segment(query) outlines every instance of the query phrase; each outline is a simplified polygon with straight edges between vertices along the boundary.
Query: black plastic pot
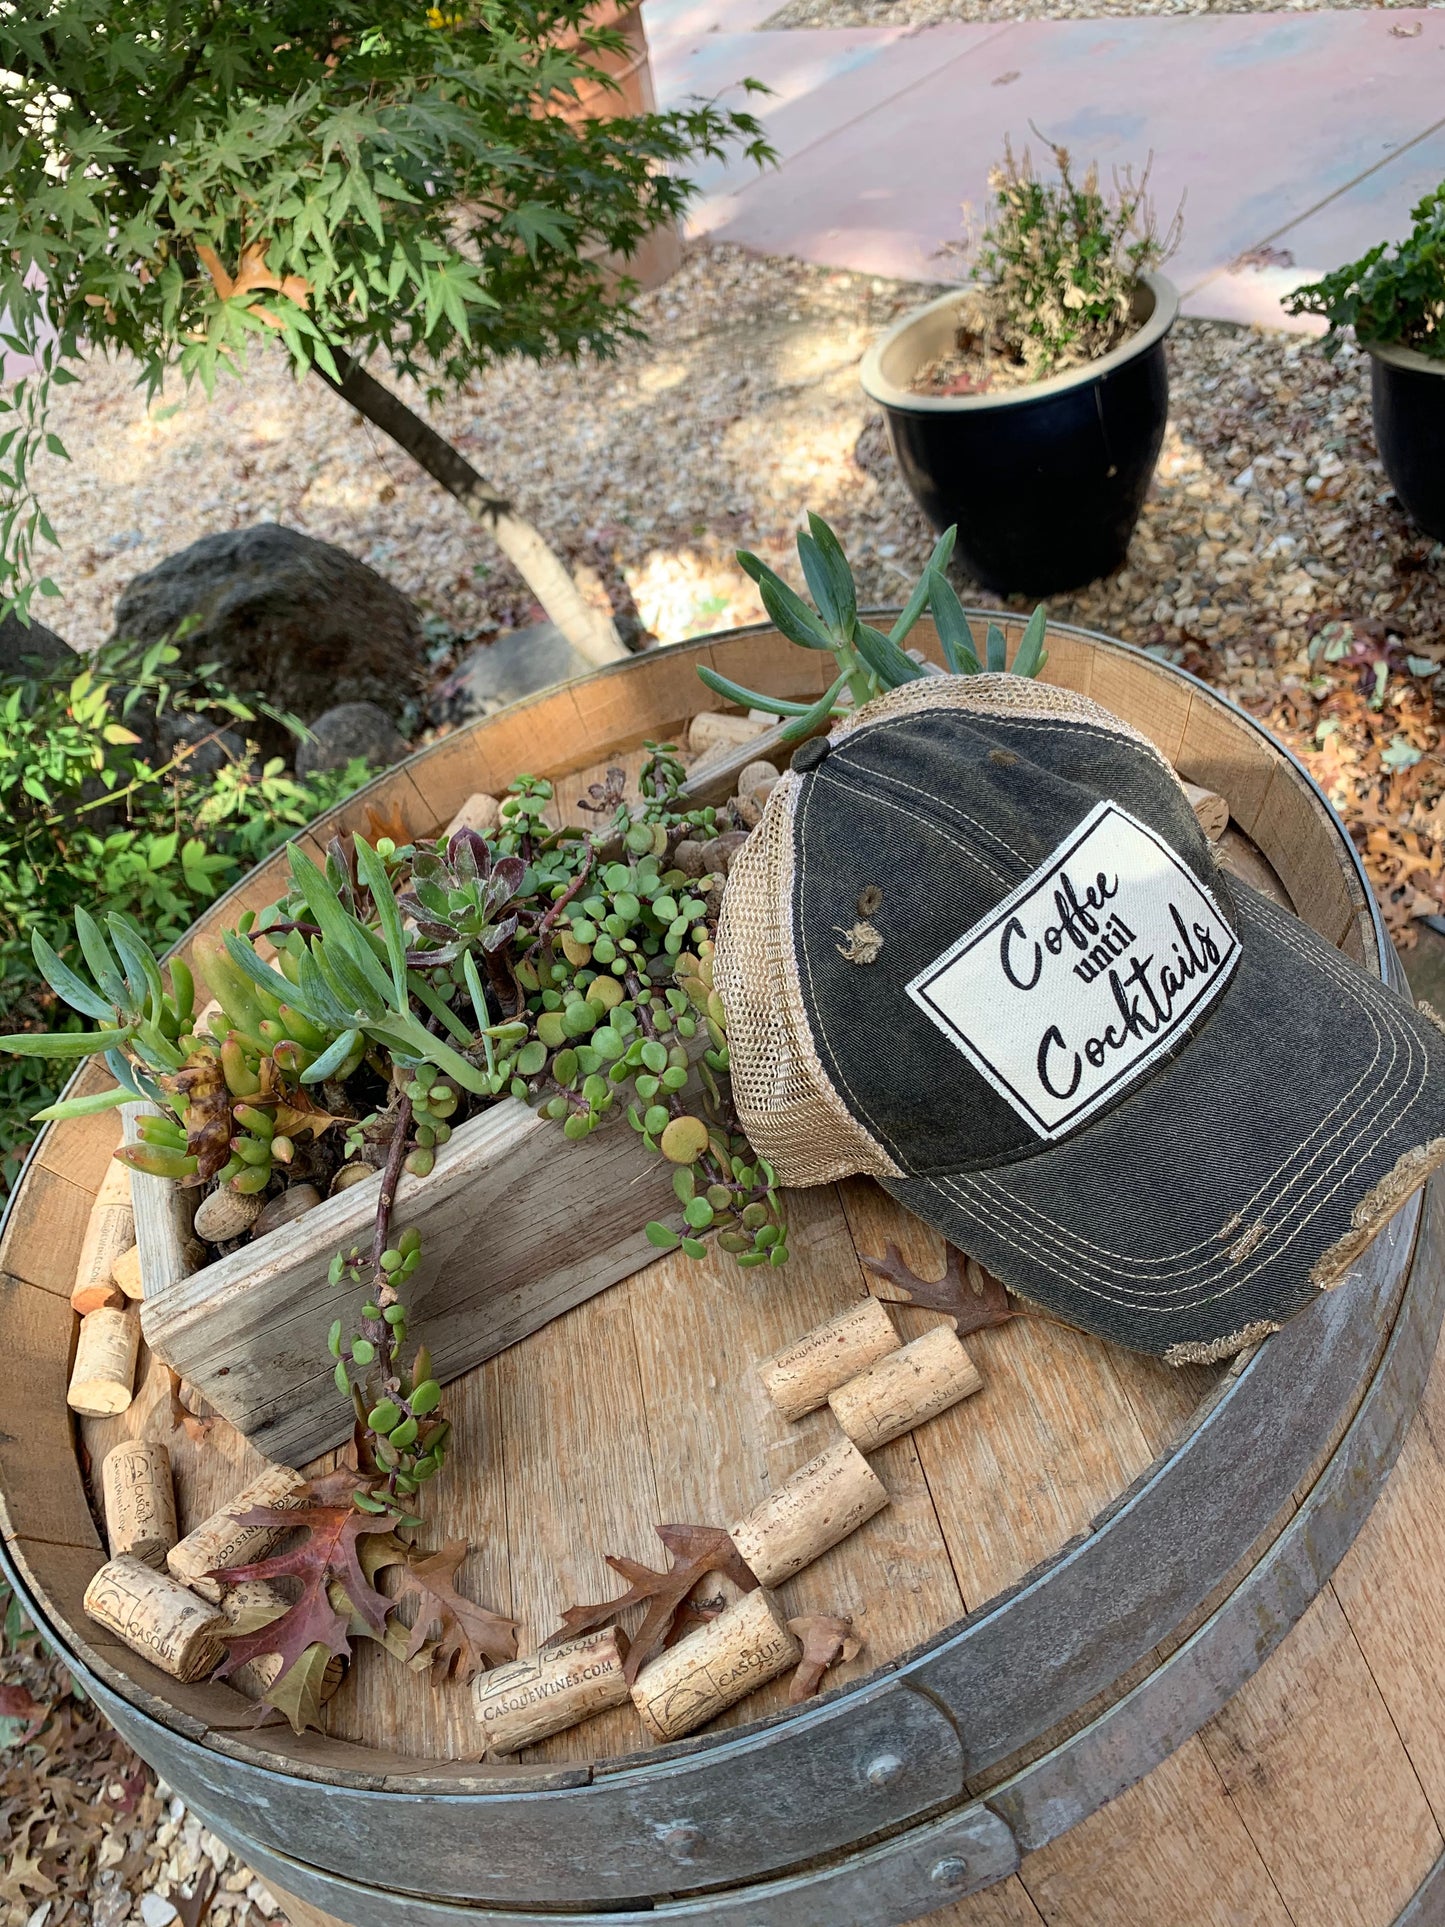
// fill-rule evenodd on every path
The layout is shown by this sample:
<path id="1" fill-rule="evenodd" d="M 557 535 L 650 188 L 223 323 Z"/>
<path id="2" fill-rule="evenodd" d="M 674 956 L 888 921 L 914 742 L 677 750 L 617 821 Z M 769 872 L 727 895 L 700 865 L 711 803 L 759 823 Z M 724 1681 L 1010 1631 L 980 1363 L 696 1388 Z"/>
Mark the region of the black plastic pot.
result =
<path id="1" fill-rule="evenodd" d="M 1424 533 L 1445 542 L 1445 361 L 1429 358 L 1410 348 L 1365 343 L 1372 362 L 1371 385 L 1375 436 L 1383 466 L 1405 510 Z"/>
<path id="2" fill-rule="evenodd" d="M 957 555 L 968 572 L 991 591 L 1045 594 L 1074 588 L 1108 573 L 1122 564 L 1162 445 L 1169 403 L 1164 340 L 1178 313 L 1178 293 L 1162 275 L 1145 274 L 1135 296 L 1136 331 L 1119 348 L 1086 367 L 999 394 L 936 397 L 913 394 L 908 385 L 920 367 L 952 346 L 959 296 L 948 293 L 904 320 L 868 352 L 861 371 L 864 389 L 884 410 L 893 451 L 910 492 L 937 530 L 958 524 Z"/>

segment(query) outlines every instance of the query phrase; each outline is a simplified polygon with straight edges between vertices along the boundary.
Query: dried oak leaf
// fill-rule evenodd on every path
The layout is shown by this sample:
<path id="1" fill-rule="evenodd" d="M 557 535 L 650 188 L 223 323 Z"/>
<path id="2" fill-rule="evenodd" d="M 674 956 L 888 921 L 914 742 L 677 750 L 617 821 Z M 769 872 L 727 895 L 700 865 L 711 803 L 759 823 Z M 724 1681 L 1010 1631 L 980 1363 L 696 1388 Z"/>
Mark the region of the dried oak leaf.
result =
<path id="1" fill-rule="evenodd" d="M 209 1053 L 196 1053 L 181 1070 L 161 1080 L 163 1088 L 185 1095 L 188 1100 L 185 1118 L 188 1150 L 199 1159 L 196 1176 L 182 1182 L 192 1187 L 215 1177 L 231 1157 L 232 1115 L 230 1094 L 219 1058 Z"/>
<path id="2" fill-rule="evenodd" d="M 945 1272 L 936 1282 L 923 1279 L 906 1264 L 897 1245 L 890 1241 L 882 1258 L 862 1256 L 862 1263 L 872 1272 L 905 1291 L 908 1303 L 945 1313 L 953 1319 L 960 1338 L 976 1330 L 1004 1323 L 1025 1313 L 1023 1307 L 1013 1304 L 1004 1285 L 975 1260 L 968 1259 L 951 1244 L 946 1246 Z"/>
<path id="3" fill-rule="evenodd" d="M 209 1436 L 214 1424 L 214 1417 L 202 1417 L 186 1406 L 183 1396 L 183 1381 L 173 1369 L 166 1367 L 169 1389 L 169 1411 L 172 1428 L 183 1428 L 188 1438 L 194 1443 L 201 1443 Z"/>
<path id="4" fill-rule="evenodd" d="M 50 1712 L 49 1707 L 36 1701 L 24 1684 L 0 1685 L 0 1720 L 13 1720 L 24 1724 L 13 1736 L 4 1735 L 0 1742 L 7 1747 L 23 1745 L 39 1732 Z"/>
<path id="5" fill-rule="evenodd" d="M 664 1648 L 690 1593 L 702 1577 L 713 1572 L 722 1573 L 747 1593 L 759 1584 L 724 1528 L 676 1524 L 659 1526 L 656 1532 L 674 1561 L 668 1572 L 657 1572 L 633 1560 L 607 1554 L 607 1564 L 630 1583 L 628 1592 L 612 1601 L 568 1608 L 563 1615 L 563 1626 L 543 1643 L 543 1649 L 575 1638 L 608 1623 L 627 1608 L 647 1601 L 648 1610 L 634 1635 L 624 1666 L 625 1677 L 631 1684 L 648 1661 Z"/>
<path id="6" fill-rule="evenodd" d="M 175 1909 L 182 1927 L 199 1927 L 206 1914 L 217 1891 L 219 1875 L 214 1865 L 207 1861 L 203 1865 L 188 1892 L 182 1892 L 173 1885 L 168 1896 Z"/>
<path id="7" fill-rule="evenodd" d="M 851 1617 L 808 1614 L 789 1619 L 787 1626 L 802 1643 L 802 1657 L 790 1684 L 789 1701 L 796 1704 L 817 1693 L 826 1670 L 839 1661 L 849 1661 L 861 1651 L 863 1642 L 853 1634 Z"/>
<path id="8" fill-rule="evenodd" d="M 286 1671 L 315 1644 L 344 1659 L 350 1655 L 348 1621 L 337 1609 L 327 1590 L 333 1581 L 340 1585 L 351 1608 L 379 1635 L 394 1603 L 372 1586 L 359 1559 L 358 1542 L 365 1535 L 391 1532 L 391 1518 L 361 1512 L 351 1502 L 359 1481 L 354 1471 L 343 1469 L 311 1480 L 301 1491 L 302 1503 L 294 1509 L 254 1507 L 240 1518 L 243 1525 L 272 1527 L 302 1534 L 299 1544 L 275 1556 L 210 1574 L 225 1585 L 256 1579 L 298 1578 L 301 1593 L 284 1614 L 255 1632 L 227 1637 L 228 1654 L 215 1676 L 223 1679 L 247 1661 L 264 1654 L 280 1654 Z"/>
<path id="9" fill-rule="evenodd" d="M 405 1656 L 409 1662 L 419 1657 L 434 1627 L 437 1635 L 430 1654 L 434 1682 L 453 1677 L 465 1685 L 485 1667 L 516 1659 L 518 1622 L 494 1613 L 457 1592 L 452 1581 L 470 1549 L 465 1540 L 457 1540 L 430 1555 L 413 1554 L 399 1570 L 398 1599 L 414 1593 L 420 1601 Z"/>

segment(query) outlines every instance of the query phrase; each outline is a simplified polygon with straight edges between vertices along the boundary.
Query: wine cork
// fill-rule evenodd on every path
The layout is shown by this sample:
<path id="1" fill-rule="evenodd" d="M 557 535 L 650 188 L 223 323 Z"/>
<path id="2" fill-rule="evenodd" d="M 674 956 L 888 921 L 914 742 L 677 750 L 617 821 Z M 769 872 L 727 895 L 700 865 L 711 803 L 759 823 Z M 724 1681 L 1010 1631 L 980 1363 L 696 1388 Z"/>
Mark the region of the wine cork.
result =
<path id="1" fill-rule="evenodd" d="M 113 1447 L 102 1463 L 102 1482 L 108 1542 L 112 1557 L 128 1554 L 152 1566 L 163 1568 L 167 1551 L 179 1538 L 169 1453 L 163 1443 L 136 1438 Z"/>
<path id="2" fill-rule="evenodd" d="M 124 1411 L 131 1402 L 140 1338 L 139 1315 L 129 1309 L 103 1307 L 88 1313 L 81 1320 L 76 1355 L 66 1399 L 71 1409 L 88 1416 L 110 1416 Z"/>
<path id="3" fill-rule="evenodd" d="M 618 1628 L 608 1627 L 567 1643 L 487 1671 L 473 1682 L 473 1700 L 488 1756 L 509 1755 L 580 1723 L 598 1712 L 626 1703 L 630 1691 L 623 1670 L 628 1648 L 627 1638 Z"/>
<path id="4" fill-rule="evenodd" d="M 293 1602 L 279 1589 L 266 1581 L 253 1580 L 222 1588 L 219 1606 L 232 1635 L 257 1631 L 284 1614 Z M 283 1655 L 262 1652 L 227 1675 L 226 1682 L 254 1701 L 261 1700 L 280 1677 L 283 1669 Z M 331 1654 L 324 1670 L 319 1696 L 323 1703 L 335 1694 L 345 1675 L 345 1660 L 341 1655 Z"/>
<path id="5" fill-rule="evenodd" d="M 737 1551 L 764 1587 L 779 1584 L 822 1555 L 889 1503 L 887 1491 L 855 1445 L 843 1437 L 791 1476 L 729 1530 Z"/>
<path id="6" fill-rule="evenodd" d="M 71 1308 L 83 1318 L 94 1310 L 124 1307 L 127 1298 L 120 1286 L 109 1280 L 82 1285 L 77 1283 L 70 1293 Z"/>
<path id="7" fill-rule="evenodd" d="M 981 1389 L 982 1379 L 950 1324 L 941 1324 L 896 1352 L 884 1357 L 855 1379 L 830 1393 L 828 1402 L 842 1429 L 862 1452 L 873 1451 Z"/>
<path id="8" fill-rule="evenodd" d="M 797 1419 L 826 1403 L 828 1393 L 888 1353 L 900 1348 L 903 1342 L 882 1302 L 870 1296 L 764 1361 L 757 1369 L 765 1390 L 777 1410 L 787 1419 Z"/>
<path id="9" fill-rule="evenodd" d="M 113 1266 L 117 1257 L 136 1244 L 128 1171 L 124 1166 L 111 1161 L 90 1211 L 73 1287 L 74 1292 L 80 1293 L 91 1287 L 114 1284 Z"/>
<path id="10" fill-rule="evenodd" d="M 170 1675 L 182 1681 L 193 1681 L 211 1672 L 222 1657 L 224 1616 L 170 1577 L 130 1555 L 121 1555 L 100 1568 L 86 1589 L 83 1603 L 87 1615 Z"/>
<path id="11" fill-rule="evenodd" d="M 132 1202 L 131 1179 L 129 1167 L 113 1157 L 105 1170 L 95 1200 L 95 1206 L 123 1206 L 129 1210 Z"/>
<path id="12" fill-rule="evenodd" d="M 145 1298 L 138 1246 L 134 1244 L 114 1258 L 112 1266 L 112 1278 L 116 1287 L 130 1300 L 139 1301 Z"/>
<path id="13" fill-rule="evenodd" d="M 774 1595 L 762 1586 L 658 1656 L 641 1671 L 632 1688 L 632 1698 L 649 1733 L 659 1740 L 674 1740 L 690 1732 L 800 1661 L 802 1649 Z"/>
<path id="14" fill-rule="evenodd" d="M 286 1612 L 292 1602 L 280 1588 L 266 1580 L 250 1580 L 222 1587 L 219 1605 L 233 1634 L 256 1632 Z"/>
<path id="15" fill-rule="evenodd" d="M 233 1499 L 167 1552 L 167 1567 L 176 1578 L 208 1601 L 219 1602 L 224 1592 L 220 1582 L 206 1576 L 213 1571 L 251 1563 L 264 1558 L 283 1535 L 285 1527 L 239 1525 L 239 1517 L 253 1508 L 265 1506 L 291 1510 L 305 1503 L 298 1490 L 304 1483 L 302 1475 L 285 1466 L 271 1465 Z"/>

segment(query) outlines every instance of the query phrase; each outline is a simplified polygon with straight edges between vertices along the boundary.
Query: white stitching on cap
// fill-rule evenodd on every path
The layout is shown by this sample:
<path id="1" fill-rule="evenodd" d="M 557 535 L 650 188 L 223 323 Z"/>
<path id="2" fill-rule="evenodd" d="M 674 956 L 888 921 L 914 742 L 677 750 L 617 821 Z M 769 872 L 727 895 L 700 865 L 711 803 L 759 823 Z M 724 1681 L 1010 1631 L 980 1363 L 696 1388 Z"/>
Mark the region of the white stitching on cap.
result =
<path id="1" fill-rule="evenodd" d="M 1376 1061 L 1380 1057 L 1378 1017 L 1383 1017 L 1393 1034 L 1391 1060 L 1399 1058 L 1401 1041 L 1407 1046 L 1405 1069 L 1397 1083 L 1387 1083 L 1388 1072 L 1382 1077 L 1372 1097 L 1373 1110 L 1346 1145 L 1338 1150 L 1317 1181 L 1288 1214 L 1298 1220 L 1282 1238 L 1289 1217 L 1273 1227 L 1257 1264 L 1240 1274 L 1227 1261 L 1205 1276 L 1173 1290 L 1161 1287 L 1145 1297 L 1126 1288 L 1109 1291 L 1098 1282 L 1098 1265 L 1083 1265 L 1084 1276 L 1059 1269 L 1049 1258 L 1046 1247 L 1016 1230 L 1008 1232 L 1019 1244 L 1033 1247 L 1036 1262 L 1064 1283 L 1091 1296 L 1153 1316 L 1169 1316 L 1231 1295 L 1275 1263 L 1348 1180 L 1348 1170 L 1326 1190 L 1321 1190 L 1322 1179 L 1343 1162 L 1347 1164 L 1360 1141 L 1373 1139 L 1376 1118 L 1414 1076 L 1415 1090 L 1396 1115 L 1405 1118 L 1418 1102 L 1429 1070 L 1429 1057 L 1392 999 L 1382 997 L 1377 1011 L 1368 1008 L 1376 987 L 1341 968 L 1330 972 L 1365 1008 L 1377 1036 Z M 967 1211 L 972 1209 L 961 1185 L 975 1185 L 974 1174 L 960 1174 L 960 1179 L 925 1180 L 935 1188 L 950 1191 Z M 1026 1205 L 1006 1212 L 1016 1202 L 1005 1193 L 989 1200 L 993 1214 L 1016 1217 L 1031 1210 Z M 1236 1274 L 1223 1290 L 1211 1292 L 1206 1287 L 1235 1270 Z M 1164 1303 L 1187 1291 L 1193 1294 L 1180 1302 Z M 1293 945 L 1306 956 L 1303 945 Z M 1414 1075 L 1417 1058 L 1421 1069 Z M 1094 1283 L 1084 1281 L 1092 1273 Z"/>
<path id="2" fill-rule="evenodd" d="M 1216 1245 L 1219 1236 L 1247 1220 L 1257 1218 L 1276 1206 L 1317 1163 L 1324 1148 L 1338 1136 L 1345 1125 L 1338 1125 L 1316 1150 L 1311 1148 L 1339 1112 L 1351 1109 L 1375 1073 L 1381 1056 L 1380 1031 L 1375 1025 L 1376 1047 L 1371 1063 L 1362 1070 L 1351 1087 L 1318 1121 L 1303 1142 L 1292 1149 L 1260 1182 L 1252 1196 L 1237 1208 L 1228 1225 L 1184 1248 L 1145 1261 L 1080 1238 L 1070 1228 L 1037 1207 L 1026 1205 L 1002 1190 L 1010 1205 L 1040 1225 L 1054 1227 L 1064 1242 L 1149 1272 L 1165 1266 L 1176 1273 L 1182 1260 Z M 1363 983 L 1331 956 L 1321 967 L 1371 1011 L 1374 987 L 1367 978 Z M 1320 963 L 1298 940 L 1295 931 L 1283 926 L 1276 933 L 1283 942 L 1311 962 Z M 992 1194 L 1000 1189 L 998 1178 L 989 1172 L 958 1173 Z M 1269 1187 L 1276 1185 L 1296 1162 L 1302 1168 L 1283 1188 L 1270 1193 Z M 1392 1022 L 1398 1021 L 1393 999 L 1381 998 L 1379 1006 Z M 1406 1030 L 1413 1046 L 1414 1035 Z"/>
<path id="3" fill-rule="evenodd" d="M 1326 1190 L 1321 1188 L 1332 1170 L 1351 1158 L 1357 1147 L 1373 1138 L 1377 1118 L 1410 1079 L 1419 1045 L 1395 1012 L 1384 1012 L 1391 1032 L 1390 1063 L 1368 1100 L 1373 1107 L 1346 1143 L 1322 1167 L 1303 1167 L 1279 1195 L 1258 1207 L 1265 1214 L 1307 1176 L 1316 1180 L 1270 1230 L 1271 1250 L 1261 1261 L 1271 1263 L 1347 1180 L 1348 1171 Z M 986 1198 L 991 1212 L 1010 1223 L 1010 1234 L 1021 1241 L 1031 1228 L 1036 1236 L 1028 1241 L 1041 1250 L 1051 1244 L 1062 1256 L 1096 1278 L 1112 1271 L 1120 1281 L 1117 1303 L 1128 1302 L 1134 1288 L 1121 1282 L 1127 1270 L 1140 1277 L 1171 1262 L 1167 1259 L 1134 1260 L 1123 1254 L 1112 1254 L 1119 1262 L 1105 1265 L 1084 1256 L 1084 1242 L 1060 1226 L 1061 1236 L 1051 1236 L 1039 1227 L 1058 1223 L 1015 1199 L 994 1182 L 979 1181 L 979 1174 L 959 1174 L 960 1181 Z M 1147 1292 L 1147 1303 L 1194 1293 L 1233 1270 L 1226 1253 L 1217 1254 L 1213 1267 L 1187 1267 L 1200 1275 L 1171 1287 L 1159 1285 Z M 1399 1082 L 1390 1082 L 1390 1072 L 1401 1055 L 1400 1042 L 1406 1044 L 1405 1063 Z M 1406 1115 L 1418 1100 L 1422 1078 L 1400 1115 Z M 1280 1238 L 1294 1217 L 1299 1219 L 1288 1237 Z M 1376 1025 L 1376 1062 L 1380 1058 L 1379 1029 Z M 1332 1142 L 1342 1134 L 1338 1129 L 1327 1142 Z M 951 1178 L 948 1182 L 963 1199 Z"/>
<path id="4" fill-rule="evenodd" d="M 1373 1059 L 1344 1099 L 1337 1103 L 1309 1136 L 1263 1179 L 1252 1197 L 1233 1215 L 1232 1224 L 1248 1217 L 1268 1217 L 1289 1193 L 1311 1175 L 1319 1181 L 1369 1133 L 1377 1118 L 1402 1039 L 1408 1050 L 1406 1079 L 1421 1047 L 1393 998 L 1379 994 L 1368 979 L 1361 980 L 1336 960 L 1324 964 L 1327 973 L 1361 1005 L 1374 1031 L 1376 1043 Z M 1068 1227 L 1037 1208 L 1014 1198 L 992 1173 L 952 1173 L 990 1198 L 995 1208 L 1039 1227 L 1052 1227 L 1059 1235 L 1052 1241 L 1079 1254 L 1093 1253 L 1116 1262 L 1104 1269 L 1130 1268 L 1142 1276 L 1168 1266 L 1171 1275 L 1178 1274 L 1181 1259 L 1218 1242 L 1210 1237 L 1173 1254 L 1141 1260 L 1082 1239 Z M 1326 1123 L 1373 1076 L 1383 1054 L 1379 1017 L 1390 1028 L 1390 1061 L 1363 1102 L 1375 1107 L 1363 1121 L 1358 1110 L 1335 1128 L 1313 1153 L 1309 1148 Z M 1353 1124 L 1356 1128 L 1347 1145 L 1319 1169 L 1324 1152 Z M 1276 934 L 1299 954 L 1317 963 L 1292 932 L 1282 929 Z M 1272 1193 L 1268 1191 L 1297 1162 L 1300 1169 Z M 1402 1115 L 1418 1101 L 1419 1088 Z"/>

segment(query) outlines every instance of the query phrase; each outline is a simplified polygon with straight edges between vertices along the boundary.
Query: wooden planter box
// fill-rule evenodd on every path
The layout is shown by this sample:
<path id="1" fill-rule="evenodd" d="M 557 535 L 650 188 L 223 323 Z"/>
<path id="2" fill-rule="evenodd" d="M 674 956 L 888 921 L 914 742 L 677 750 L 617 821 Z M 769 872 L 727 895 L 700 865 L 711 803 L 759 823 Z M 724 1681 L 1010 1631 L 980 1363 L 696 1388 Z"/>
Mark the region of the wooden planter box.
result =
<path id="1" fill-rule="evenodd" d="M 458 1127 L 426 1178 L 403 1176 L 392 1223 L 422 1231 L 424 1262 L 406 1288 L 414 1331 L 425 1338 L 442 1383 L 505 1348 L 657 1256 L 642 1231 L 649 1218 L 681 1223 L 668 1163 L 644 1149 L 621 1112 L 580 1143 L 566 1141 L 557 1124 L 508 1097 Z M 359 1297 L 354 1284 L 327 1282 L 334 1251 L 371 1244 L 380 1177 L 353 1185 L 255 1243 L 193 1269 L 189 1219 L 197 1195 L 167 1180 L 132 1173 L 132 1195 L 145 1291 L 141 1325 L 150 1348 L 270 1458 L 296 1466 L 350 1436 L 354 1415 L 335 1387 L 326 1336 L 334 1319 L 354 1320 Z"/>

